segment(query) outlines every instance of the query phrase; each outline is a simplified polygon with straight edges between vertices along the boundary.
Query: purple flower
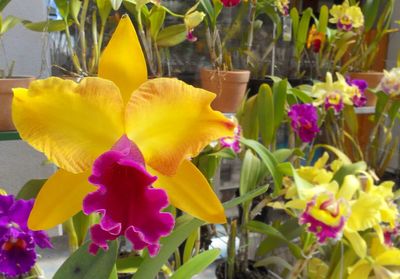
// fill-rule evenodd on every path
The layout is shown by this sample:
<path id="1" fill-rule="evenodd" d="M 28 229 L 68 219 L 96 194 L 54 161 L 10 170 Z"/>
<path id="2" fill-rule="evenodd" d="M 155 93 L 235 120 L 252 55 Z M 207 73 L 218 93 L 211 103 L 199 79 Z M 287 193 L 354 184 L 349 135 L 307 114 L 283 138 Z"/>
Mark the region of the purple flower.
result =
<path id="1" fill-rule="evenodd" d="M 316 108 L 310 104 L 296 104 L 291 106 L 290 110 L 288 114 L 291 120 L 291 127 L 300 138 L 304 142 L 311 142 L 315 137 L 319 131 L 318 124 L 318 117 Z"/>
<path id="2" fill-rule="evenodd" d="M 143 157 L 136 145 L 123 135 L 110 151 L 105 152 L 95 161 L 89 181 L 100 188 L 87 195 L 83 202 L 83 210 L 86 215 L 95 212 L 103 214 L 100 223 L 90 228 L 92 243 L 89 249 L 92 254 L 96 254 L 99 248 L 108 249 L 107 241 L 115 239 L 122 235 L 129 239 L 135 250 L 141 250 L 147 248 L 151 256 L 157 255 L 160 247 L 159 241 L 161 237 L 169 234 L 174 227 L 174 219 L 172 214 L 160 211 L 169 205 L 166 192 L 161 189 L 155 189 L 150 186 L 158 178 L 149 174 L 145 169 Z"/>
<path id="3" fill-rule="evenodd" d="M 353 89 L 353 94 L 352 101 L 353 103 L 356 107 L 360 107 L 365 106 L 366 102 L 367 102 L 367 98 L 365 94 L 365 90 L 368 88 L 368 84 L 365 80 L 357 79 L 353 79 L 353 81 L 350 77 L 346 77 L 346 81 Z"/>
<path id="4" fill-rule="evenodd" d="M 52 245 L 46 233 L 42 231 L 31 231 L 27 226 L 27 221 L 33 206 L 33 200 L 17 200 L 11 195 L 0 195 L 0 274 L 11 277 L 18 276 L 27 272 L 29 272 L 34 265 L 37 257 L 35 250 L 36 245 L 42 248 L 52 248 Z"/>
<path id="5" fill-rule="evenodd" d="M 328 93 L 325 99 L 324 106 L 325 110 L 327 110 L 330 108 L 334 109 L 336 112 L 340 112 L 344 107 L 343 99 L 341 94 L 336 92 L 330 92 L 332 93 Z"/>
<path id="6" fill-rule="evenodd" d="M 186 38 L 189 42 L 195 42 L 199 39 L 194 35 L 194 31 L 195 30 L 191 29 L 187 31 Z"/>
<path id="7" fill-rule="evenodd" d="M 300 217 L 299 224 L 307 224 L 307 230 L 313 233 L 317 238 L 319 243 L 325 242 L 327 238 L 338 239 L 342 236 L 342 232 L 349 213 L 348 204 L 342 199 L 336 200 L 331 194 L 323 193 L 317 196 L 314 196 L 312 200 L 308 202 L 305 210 Z"/>
<path id="8" fill-rule="evenodd" d="M 232 137 L 225 137 L 220 139 L 219 141 L 222 148 L 230 148 L 236 153 L 240 153 L 241 151 L 241 147 L 239 139 L 240 139 L 241 135 L 241 127 L 238 125 L 237 125 L 234 131 L 234 136 Z"/>

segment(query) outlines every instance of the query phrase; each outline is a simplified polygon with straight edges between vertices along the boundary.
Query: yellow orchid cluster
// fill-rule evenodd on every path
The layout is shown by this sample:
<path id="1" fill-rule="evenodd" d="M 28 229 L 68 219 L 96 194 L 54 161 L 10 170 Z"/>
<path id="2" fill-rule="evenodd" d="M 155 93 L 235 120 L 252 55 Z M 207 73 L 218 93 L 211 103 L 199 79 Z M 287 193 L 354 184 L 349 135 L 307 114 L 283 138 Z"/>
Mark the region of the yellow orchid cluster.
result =
<path id="1" fill-rule="evenodd" d="M 399 212 L 394 201 L 393 182 L 384 182 L 376 186 L 371 176 L 365 172 L 347 175 L 339 182 L 334 179 L 341 168 L 346 165 L 341 160 L 333 160 L 328 168 L 329 155 L 325 153 L 313 166 L 300 167 L 295 171 L 298 177 L 296 181 L 286 180 L 286 192 L 285 197 L 288 201 L 282 206 L 286 210 L 299 216 L 299 223 L 306 225 L 308 231 L 314 234 L 321 243 L 325 243 L 328 238 L 338 240 L 344 238 L 359 258 L 358 262 L 348 270 L 350 278 L 355 278 L 359 279 L 368 278 L 370 272 L 374 270 L 376 278 L 400 278 L 398 277 L 379 277 L 378 274 L 391 274 L 395 271 L 388 270 L 385 266 L 400 265 L 399 257 L 400 250 L 389 245 L 385 241 L 383 226 L 387 226 L 391 229 L 395 229 L 398 223 Z M 372 241 L 366 237 L 367 233 L 374 236 Z M 395 259 L 391 257 L 397 255 Z"/>
<path id="2" fill-rule="evenodd" d="M 287 16 L 289 14 L 289 10 L 290 0 L 275 0 L 275 5 L 280 13 L 285 16 Z"/>
<path id="3" fill-rule="evenodd" d="M 332 17 L 329 21 L 332 23 L 336 24 L 339 29 L 344 31 L 348 31 L 362 27 L 364 24 L 364 17 L 361 10 L 359 6 L 350 6 L 349 1 L 345 0 L 341 5 L 335 5 L 331 8 L 330 13 Z"/>

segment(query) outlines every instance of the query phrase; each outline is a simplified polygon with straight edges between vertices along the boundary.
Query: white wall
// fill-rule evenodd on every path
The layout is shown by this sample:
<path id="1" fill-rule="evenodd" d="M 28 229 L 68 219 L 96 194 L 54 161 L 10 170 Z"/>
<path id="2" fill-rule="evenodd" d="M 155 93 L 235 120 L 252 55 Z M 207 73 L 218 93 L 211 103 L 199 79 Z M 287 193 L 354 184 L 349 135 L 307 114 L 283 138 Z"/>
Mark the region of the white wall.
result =
<path id="1" fill-rule="evenodd" d="M 55 169 L 50 165 L 44 165 L 45 157 L 22 141 L 0 141 L 0 188 L 4 188 L 9 193 L 16 194 L 19 189 L 26 181 L 36 178 L 47 178 Z M 21 75 L 46 76 L 47 72 L 41 72 L 43 52 L 43 34 L 27 30 L 22 26 L 17 26 L 6 34 L 3 40 L 8 58 L 8 60 L 16 60 L 14 75 Z M 3 18 L 7 15 L 13 15 L 25 19 L 33 21 L 42 21 L 46 19 L 46 11 L 45 0 L 12 0 L 4 11 Z M 0 51 L 0 65 L 4 66 L 4 55 Z M 49 54 L 48 49 L 44 53 L 44 58 L 48 60 Z M 49 67 L 46 66 L 44 70 L 48 71 Z"/>
<path id="2" fill-rule="evenodd" d="M 14 75 L 20 75 L 47 76 L 49 72 L 49 53 L 48 49 L 42 47 L 45 45 L 47 35 L 40 33 L 27 30 L 21 25 L 19 25 L 5 34 L 3 39 L 6 55 L 8 62 L 15 60 L 15 66 Z M 13 15 L 26 20 L 35 21 L 33 22 L 46 20 L 47 11 L 46 6 L 47 0 L 12 0 L 3 12 L 3 17 L 9 15 Z M 5 57 L 3 51 L 0 51 L 0 65 L 3 69 L 5 62 Z M 43 64 L 44 71 L 41 70 Z"/>
<path id="3" fill-rule="evenodd" d="M 389 39 L 389 43 L 388 56 L 386 63 L 386 68 L 389 69 L 396 66 L 396 62 L 397 56 L 400 50 L 400 32 L 398 32 L 390 35 Z M 400 0 L 397 0 L 394 12 L 394 17 L 393 15 L 394 20 L 393 23 L 392 24 L 392 28 L 400 28 L 400 24 L 396 24 L 394 21 L 400 21 Z"/>

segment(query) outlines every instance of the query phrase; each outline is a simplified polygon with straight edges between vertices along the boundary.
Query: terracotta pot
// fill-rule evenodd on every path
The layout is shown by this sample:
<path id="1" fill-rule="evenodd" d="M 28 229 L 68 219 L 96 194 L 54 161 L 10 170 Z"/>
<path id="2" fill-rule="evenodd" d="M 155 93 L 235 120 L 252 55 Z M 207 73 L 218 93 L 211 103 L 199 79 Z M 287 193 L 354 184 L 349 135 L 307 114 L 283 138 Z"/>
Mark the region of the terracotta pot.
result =
<path id="1" fill-rule="evenodd" d="M 383 76 L 383 72 L 354 72 L 347 74 L 353 79 L 361 79 L 365 80 L 368 84 L 369 89 L 370 88 L 376 88 L 379 84 Z M 367 102 L 366 106 L 375 106 L 376 104 L 377 99 L 375 95 L 374 94 L 367 90 L 366 92 Z"/>
<path id="2" fill-rule="evenodd" d="M 11 109 L 12 99 L 13 97 L 12 88 L 16 88 L 20 87 L 24 88 L 28 88 L 31 81 L 35 79 L 34 77 L 11 77 L 13 78 L 0 79 L 0 107 L 1 105 L 0 113 L 0 131 L 6 131 L 15 130 L 15 127 L 12 121 L 12 116 Z"/>
<path id="3" fill-rule="evenodd" d="M 219 71 L 202 68 L 200 71 L 201 87 L 206 90 L 210 91 L 217 94 L 216 98 L 211 105 L 213 109 L 218 110 L 222 112 L 229 113 L 234 113 L 238 108 L 246 92 L 247 84 L 249 80 L 250 76 L 250 71 Z"/>

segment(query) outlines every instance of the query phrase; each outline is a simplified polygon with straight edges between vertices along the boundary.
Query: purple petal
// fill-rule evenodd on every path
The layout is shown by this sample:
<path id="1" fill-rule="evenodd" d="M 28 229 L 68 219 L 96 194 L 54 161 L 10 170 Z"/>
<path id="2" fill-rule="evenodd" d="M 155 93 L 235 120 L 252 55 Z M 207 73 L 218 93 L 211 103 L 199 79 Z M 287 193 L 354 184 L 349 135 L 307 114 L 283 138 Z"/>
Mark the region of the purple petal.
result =
<path id="1" fill-rule="evenodd" d="M 160 237 L 168 235 L 174 226 L 174 219 L 170 213 L 159 212 L 168 205 L 168 199 L 165 190 L 151 188 L 151 184 L 158 179 L 147 172 L 143 164 L 142 156 L 136 146 L 125 137 L 109 151 L 99 156 L 94 163 L 92 174 L 89 178 L 89 182 L 99 187 L 97 191 L 91 193 L 86 196 L 83 203 L 83 210 L 86 215 L 95 212 L 102 213 L 102 218 L 99 224 L 92 227 L 91 232 L 93 244 L 89 251 L 97 251 L 97 247 L 108 249 L 107 241 L 115 239 L 120 235 L 126 235 L 136 249 L 140 250 L 146 248 L 154 252 L 158 250 Z"/>

